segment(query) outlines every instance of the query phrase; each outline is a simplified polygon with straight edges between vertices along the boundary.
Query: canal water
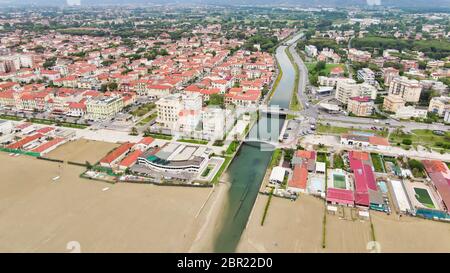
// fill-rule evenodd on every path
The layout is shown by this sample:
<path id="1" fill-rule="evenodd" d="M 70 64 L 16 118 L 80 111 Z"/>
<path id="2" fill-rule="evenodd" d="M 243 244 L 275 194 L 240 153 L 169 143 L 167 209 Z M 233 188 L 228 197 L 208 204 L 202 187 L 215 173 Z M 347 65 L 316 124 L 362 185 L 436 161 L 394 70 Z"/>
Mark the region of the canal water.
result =
<path id="1" fill-rule="evenodd" d="M 225 175 L 231 184 L 228 194 L 226 207 L 224 213 L 221 218 L 222 222 L 221 229 L 214 243 L 214 252 L 234 252 L 238 244 L 253 207 L 268 165 L 271 159 L 273 151 L 269 149 L 265 145 L 258 142 L 244 142 L 236 156 L 231 163 Z M 288 109 L 294 86 L 295 76 L 295 70 L 286 53 L 285 54 L 286 45 L 282 45 L 277 48 L 276 53 L 276 58 L 282 68 L 283 74 L 279 83 L 270 102 L 270 106 L 277 106 Z M 279 135 L 284 122 L 284 117 L 275 115 L 266 115 L 261 117 L 257 124 L 251 129 L 249 136 L 258 136 L 258 139 L 265 140 L 278 141 Z M 301 33 L 285 43 L 289 45 L 293 43 L 301 37 Z"/>

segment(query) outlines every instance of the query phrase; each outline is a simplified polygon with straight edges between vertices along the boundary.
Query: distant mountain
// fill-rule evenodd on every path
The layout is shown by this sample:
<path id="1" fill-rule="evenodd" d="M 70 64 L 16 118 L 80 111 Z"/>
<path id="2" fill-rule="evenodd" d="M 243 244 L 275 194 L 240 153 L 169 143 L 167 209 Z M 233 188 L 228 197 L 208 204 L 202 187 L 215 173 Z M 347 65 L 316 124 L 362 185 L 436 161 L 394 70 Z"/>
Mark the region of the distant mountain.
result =
<path id="1" fill-rule="evenodd" d="M 444 7 L 450 7 L 450 0 L 100 0 L 81 0 L 81 5 L 115 5 L 138 4 L 150 4 L 154 3 L 158 4 L 171 3 L 189 4 L 190 3 L 195 4 L 248 5 L 299 5 L 311 7 L 316 6 L 341 7 L 348 6 L 367 6 L 368 4 L 377 4 L 380 2 L 382 6 L 413 7 L 423 7 L 427 8 Z M 0 0 L 0 4 L 17 5 L 30 5 L 53 6 L 62 6 L 67 5 L 67 0 Z"/>

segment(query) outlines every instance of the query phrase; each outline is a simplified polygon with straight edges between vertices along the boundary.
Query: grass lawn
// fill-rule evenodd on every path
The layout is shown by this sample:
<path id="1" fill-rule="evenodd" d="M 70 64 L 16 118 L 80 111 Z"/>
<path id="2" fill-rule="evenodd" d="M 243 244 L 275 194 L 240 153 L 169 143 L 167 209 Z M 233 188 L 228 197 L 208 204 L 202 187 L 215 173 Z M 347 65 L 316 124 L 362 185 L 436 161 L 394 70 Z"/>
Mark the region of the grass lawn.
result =
<path id="1" fill-rule="evenodd" d="M 389 132 L 379 130 L 359 129 L 354 128 L 342 127 L 333 126 L 329 126 L 322 124 L 318 124 L 317 128 L 317 132 L 321 134 L 329 134 L 338 135 L 346 133 L 355 132 L 361 132 L 372 133 L 379 136 L 386 137 L 388 133 Z"/>
<path id="2" fill-rule="evenodd" d="M 227 156 L 228 155 L 232 155 L 235 151 L 236 153 L 236 151 L 239 146 L 239 142 L 237 141 L 232 141 L 228 147 L 226 151 Z"/>
<path id="3" fill-rule="evenodd" d="M 80 129 L 84 129 L 90 126 L 88 125 L 83 124 L 79 124 L 64 122 L 57 122 L 56 125 L 58 126 L 72 128 Z"/>
<path id="4" fill-rule="evenodd" d="M 168 135 L 160 134 L 150 133 L 152 134 L 145 134 L 146 137 L 152 137 L 157 139 L 172 140 L 172 136 Z"/>
<path id="5" fill-rule="evenodd" d="M 325 65 L 325 69 L 323 69 L 326 75 L 329 75 L 332 69 L 336 67 L 342 67 L 344 70 L 345 72 L 346 68 L 344 64 L 334 64 L 328 63 Z M 305 63 L 306 68 L 307 66 L 308 71 L 311 71 L 315 69 L 316 65 L 316 63 L 314 62 L 307 62 L 309 63 Z"/>
<path id="6" fill-rule="evenodd" d="M 327 158 L 327 154 L 322 152 L 318 152 L 317 155 L 317 162 L 322 162 L 326 163 L 328 161 Z"/>
<path id="7" fill-rule="evenodd" d="M 420 203 L 429 208 L 435 208 L 435 207 L 431 198 L 431 197 L 426 189 L 418 188 L 414 188 L 415 194 L 415 196 Z"/>
<path id="8" fill-rule="evenodd" d="M 290 103 L 289 109 L 295 111 L 300 111 L 302 107 L 298 100 L 297 93 L 299 82 L 299 69 L 297 64 L 296 64 L 292 55 L 288 48 L 287 47 L 285 51 L 289 58 L 291 62 L 294 67 L 295 71 L 295 82 L 294 87 L 292 91 L 292 95 Z"/>
<path id="9" fill-rule="evenodd" d="M 275 149 L 275 150 L 272 155 L 271 161 L 270 162 L 268 170 L 278 165 L 281 158 L 282 152 L 282 150 L 280 149 Z"/>
<path id="10" fill-rule="evenodd" d="M 10 115 L 0 115 L 0 119 L 8 120 L 19 121 L 24 119 L 23 117 L 19 117 Z"/>
<path id="11" fill-rule="evenodd" d="M 228 167 L 232 159 L 232 157 L 225 157 L 225 161 L 224 162 L 217 173 L 216 174 L 213 179 L 212 182 L 214 184 L 218 183 L 220 178 L 222 174 Z"/>
<path id="12" fill-rule="evenodd" d="M 180 139 L 177 141 L 182 142 L 196 144 L 200 144 L 205 145 L 209 142 L 207 140 L 191 139 Z"/>
<path id="13" fill-rule="evenodd" d="M 151 121 L 157 117 L 157 112 L 154 113 L 140 121 L 138 124 L 139 126 L 143 126 L 147 124 L 147 123 Z"/>
<path id="14" fill-rule="evenodd" d="M 450 141 L 450 132 L 447 132 L 445 136 L 441 136 L 433 134 L 432 130 L 420 129 L 412 130 L 412 133 L 408 134 L 396 132 L 393 132 L 390 136 L 390 142 L 395 145 L 395 144 L 400 143 L 405 139 L 411 139 L 413 145 L 420 145 L 424 146 L 429 147 L 439 148 L 438 143 L 445 143 Z"/>
<path id="15" fill-rule="evenodd" d="M 201 176 L 203 177 L 207 177 L 213 168 L 213 167 L 212 165 L 208 165 L 206 169 L 204 171 Z"/>
<path id="16" fill-rule="evenodd" d="M 43 119 L 33 118 L 29 118 L 31 119 L 27 119 L 27 121 L 34 123 L 49 125 L 55 124 L 55 121 L 51 120 Z"/>
<path id="17" fill-rule="evenodd" d="M 144 116 L 147 113 L 155 108 L 157 106 L 153 103 L 148 103 L 140 106 L 135 110 L 130 113 L 134 116 L 140 117 Z"/>
<path id="18" fill-rule="evenodd" d="M 374 167 L 376 173 L 377 172 L 384 173 L 383 162 L 379 154 L 375 153 L 371 153 L 370 156 L 371 154 L 372 163 Z"/>
<path id="19" fill-rule="evenodd" d="M 334 154 L 333 157 L 333 162 L 334 166 L 333 167 L 337 169 L 345 169 L 345 164 L 343 159 L 341 155 L 339 154 Z"/>

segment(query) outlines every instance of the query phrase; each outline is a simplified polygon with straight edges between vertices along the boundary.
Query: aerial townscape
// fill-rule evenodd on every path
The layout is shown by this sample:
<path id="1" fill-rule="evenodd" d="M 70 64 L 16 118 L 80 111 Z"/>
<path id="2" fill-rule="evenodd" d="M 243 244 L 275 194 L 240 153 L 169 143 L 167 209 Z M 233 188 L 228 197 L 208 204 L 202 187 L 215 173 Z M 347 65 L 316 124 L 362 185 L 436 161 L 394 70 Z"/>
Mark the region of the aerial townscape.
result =
<path id="1" fill-rule="evenodd" d="M 244 5 L 234 1 L 223 5 L 217 1 L 182 1 L 172 4 L 161 1 L 105 1 L 102 6 L 94 1 L 27 1 L 0 1 L 0 174 L 0 235 L 0 252 L 69 252 L 75 249 L 84 252 L 269 252 L 354 252 L 450 252 L 450 6 L 446 0 L 417 1 L 341 1 L 250 1 Z"/>

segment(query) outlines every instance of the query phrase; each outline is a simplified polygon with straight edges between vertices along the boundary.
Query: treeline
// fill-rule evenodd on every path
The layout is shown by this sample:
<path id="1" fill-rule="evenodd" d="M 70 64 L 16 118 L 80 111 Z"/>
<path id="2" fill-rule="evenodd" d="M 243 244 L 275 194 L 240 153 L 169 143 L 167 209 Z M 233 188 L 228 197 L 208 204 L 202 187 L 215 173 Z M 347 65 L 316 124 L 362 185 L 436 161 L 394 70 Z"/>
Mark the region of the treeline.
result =
<path id="1" fill-rule="evenodd" d="M 255 43 L 260 45 L 261 51 L 273 53 L 276 46 L 278 42 L 278 38 L 276 36 L 268 35 L 266 36 L 261 34 L 257 34 L 247 39 L 243 46 L 244 49 L 252 51 L 257 51 L 254 47 Z"/>
<path id="2" fill-rule="evenodd" d="M 410 50 L 423 52 L 427 56 L 433 59 L 444 59 L 450 55 L 450 42 L 443 40 L 403 40 L 399 39 L 382 37 L 374 36 L 369 36 L 371 37 L 358 38 L 352 39 L 352 46 L 359 49 L 371 51 L 375 49 L 385 50 L 385 49 Z"/>

